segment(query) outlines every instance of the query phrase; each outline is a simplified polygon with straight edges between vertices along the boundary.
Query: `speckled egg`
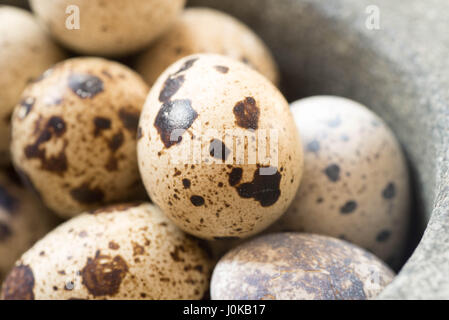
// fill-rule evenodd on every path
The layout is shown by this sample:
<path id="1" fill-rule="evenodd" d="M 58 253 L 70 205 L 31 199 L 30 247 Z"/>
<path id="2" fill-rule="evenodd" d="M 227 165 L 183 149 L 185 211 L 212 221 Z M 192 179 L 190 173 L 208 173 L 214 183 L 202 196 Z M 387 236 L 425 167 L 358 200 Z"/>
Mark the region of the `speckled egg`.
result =
<path id="1" fill-rule="evenodd" d="M 182 59 L 167 69 L 152 88 L 143 110 L 139 126 L 138 155 L 139 168 L 146 188 L 152 199 L 184 231 L 205 239 L 242 238 L 255 234 L 267 227 L 282 215 L 290 204 L 300 183 L 303 166 L 302 148 L 295 124 L 286 100 L 271 82 L 245 64 L 224 56 L 208 54 L 199 54 Z"/>
<path id="2" fill-rule="evenodd" d="M 287 212 L 279 221 L 276 227 L 286 231 L 302 231 L 323 234 L 347 240 L 369 250 L 393 266 L 398 266 L 402 257 L 409 223 L 409 180 L 407 167 L 400 146 L 392 132 L 380 118 L 363 106 L 351 100 L 329 96 L 320 96 L 297 101 L 291 107 L 305 147 L 305 165 L 303 182 L 293 203 Z"/>
<path id="3" fill-rule="evenodd" d="M 201 299 L 208 289 L 211 267 L 207 256 L 200 247 L 198 242 L 181 231 L 157 208 L 149 204 L 129 204 L 110 207 L 81 215 L 65 223 L 50 233 L 22 256 L 4 282 L 1 295 L 2 299 L 123 299 Z"/>
<path id="4" fill-rule="evenodd" d="M 342 240 L 319 235 L 292 233 L 278 233 L 264 236 L 241 245 L 224 256 L 217 265 L 213 273 L 211 284 L 211 299 L 216 300 L 359 300 L 374 299 L 392 280 L 395 274 L 382 262 L 370 253 Z"/>
<path id="5" fill-rule="evenodd" d="M 143 49 L 170 27 L 182 10 L 185 4 L 185 0 L 106 0 L 29 0 L 34 12 L 43 22 L 53 37 L 69 48 L 84 54 L 108 56 L 122 56 Z"/>
<path id="6" fill-rule="evenodd" d="M 30 13 L 24 10 L 13 7 L 5 6 L 0 6 L 0 93 L 0 165 L 6 165 L 10 160 L 9 150 L 10 134 L 10 121 L 12 112 L 14 107 L 20 100 L 20 96 L 27 84 L 37 78 L 41 73 L 64 57 L 64 53 L 57 47 L 45 33 L 41 27 Z"/>
<path id="7" fill-rule="evenodd" d="M 198 53 L 210 53 L 221 54 L 242 61 L 260 72 L 277 85 L 279 81 L 279 74 L 277 66 L 269 50 L 260 38 L 244 24 L 228 14 L 210 8 L 188 8 L 183 13 L 162 37 L 137 59 L 136 68 L 151 87 L 161 73 L 174 62 L 186 56 Z"/>
<path id="8" fill-rule="evenodd" d="M 41 204 L 39 200 L 23 187 L 12 168 L 8 169 L 4 169 L 0 171 L 0 270 L 0 283 L 13 266 L 16 260 L 38 240 L 56 226 L 57 220 L 53 214 Z"/>
<path id="9" fill-rule="evenodd" d="M 117 63 L 98 58 L 75 58 L 63 62 L 44 73 L 40 80 L 32 84 L 24 91 L 21 102 L 15 109 L 12 121 L 12 144 L 11 151 L 15 165 L 25 182 L 39 194 L 48 207 L 64 217 L 69 217 L 105 204 L 133 199 L 144 192 L 138 172 L 136 150 L 136 138 L 139 116 L 149 89 L 141 78 L 128 68 Z"/>

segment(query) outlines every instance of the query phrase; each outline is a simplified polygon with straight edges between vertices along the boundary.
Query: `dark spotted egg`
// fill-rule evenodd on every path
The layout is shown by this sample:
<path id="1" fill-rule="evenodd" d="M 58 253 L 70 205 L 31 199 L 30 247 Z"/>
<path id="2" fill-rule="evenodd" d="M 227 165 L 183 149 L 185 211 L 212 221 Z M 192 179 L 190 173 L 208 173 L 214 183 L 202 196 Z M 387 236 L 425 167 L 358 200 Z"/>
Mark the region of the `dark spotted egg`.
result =
<path id="1" fill-rule="evenodd" d="M 113 56 L 124 56 L 143 49 L 162 34 L 174 21 L 184 7 L 186 0 L 115 0 L 111 1 L 97 0 L 59 0 L 55 1 L 39 0 L 30 0 L 30 5 L 37 17 L 41 20 L 52 36 L 65 46 L 75 51 L 88 55 Z"/>
<path id="2" fill-rule="evenodd" d="M 308 98 L 295 102 L 291 106 L 305 149 L 305 167 L 303 181 L 293 204 L 276 225 L 276 230 L 303 231 L 328 235 L 347 240 L 369 250 L 395 267 L 401 262 L 409 221 L 409 203 L 410 199 L 408 171 L 401 148 L 393 133 L 379 117 L 362 105 L 348 99 L 326 96 Z"/>
<path id="3" fill-rule="evenodd" d="M 162 300 L 167 299 L 201 299 L 209 287 L 209 281 L 211 268 L 209 259 L 197 241 L 182 232 L 155 207 L 149 204 L 123 204 L 98 210 L 78 216 L 61 225 L 36 244 L 18 260 L 3 284 L 1 298 L 6 300 L 13 299 L 41 300 L 66 299 L 140 299 Z"/>
<path id="4" fill-rule="evenodd" d="M 223 56 L 208 54 L 201 54 L 187 57 L 175 63 L 164 72 L 153 87 L 145 104 L 139 126 L 138 158 L 141 175 L 147 190 L 154 202 L 183 230 L 204 239 L 231 239 L 247 237 L 266 228 L 282 215 L 290 204 L 300 183 L 303 166 L 302 146 L 287 101 L 271 82 L 243 63 Z"/>
<path id="5" fill-rule="evenodd" d="M 22 96 L 22 102 L 15 109 L 12 121 L 12 154 L 15 165 L 22 173 L 23 178 L 41 197 L 45 204 L 63 217 L 71 217 L 84 211 L 117 201 L 127 201 L 143 193 L 137 166 L 136 139 L 139 116 L 149 89 L 138 75 L 121 64 L 98 58 L 75 58 L 63 62 L 44 73 L 40 79 L 27 87 Z"/>
<path id="6" fill-rule="evenodd" d="M 380 260 L 369 252 L 347 242 L 337 239 L 318 235 L 294 233 L 277 233 L 263 236 L 239 246 L 228 253 L 220 260 L 214 270 L 211 282 L 211 299 L 216 300 L 365 300 L 374 298 L 394 279 L 394 273 Z"/>
<path id="7" fill-rule="evenodd" d="M 12 267 L 17 259 L 37 241 L 57 225 L 57 218 L 47 209 L 42 205 L 40 201 L 21 184 L 15 172 L 11 169 L 2 169 L 0 172 L 0 271 L 0 283 Z"/>
<path id="8" fill-rule="evenodd" d="M 0 68 L 1 72 L 0 77 L 0 165 L 4 166 L 10 162 L 10 156 L 9 151 L 11 123 L 11 116 L 15 105 L 19 103 L 27 104 L 27 101 L 21 101 L 20 97 L 22 92 L 28 83 L 35 80 L 43 72 L 54 64 L 63 59 L 65 55 L 60 48 L 56 46 L 36 19 L 31 13 L 25 10 L 10 6 L 0 6 Z"/>
<path id="9" fill-rule="evenodd" d="M 279 85 L 279 71 L 270 51 L 261 39 L 248 27 L 237 19 L 223 12 L 210 8 L 192 7 L 184 11 L 158 41 L 139 56 L 136 62 L 136 68 L 151 87 L 162 72 L 173 63 L 186 56 L 198 53 L 213 53 L 225 55 L 241 61 L 258 71 L 275 84 Z M 225 73 L 228 69 L 224 66 L 217 66 L 217 70 Z"/>

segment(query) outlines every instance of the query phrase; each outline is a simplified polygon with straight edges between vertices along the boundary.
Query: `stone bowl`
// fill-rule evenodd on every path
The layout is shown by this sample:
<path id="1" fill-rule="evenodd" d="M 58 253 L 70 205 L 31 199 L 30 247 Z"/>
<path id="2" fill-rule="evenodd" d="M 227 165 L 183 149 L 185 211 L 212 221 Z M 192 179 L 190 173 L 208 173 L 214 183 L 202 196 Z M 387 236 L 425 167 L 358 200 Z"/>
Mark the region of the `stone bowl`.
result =
<path id="1" fill-rule="evenodd" d="M 449 36 L 449 2 L 438 0 L 410 0 L 406 2 L 386 0 L 268 0 L 190 0 L 188 5 L 213 7 L 228 12 L 245 22 L 261 36 L 272 50 L 280 66 L 283 78 L 282 90 L 290 101 L 307 96 L 326 94 L 344 96 L 358 101 L 370 107 L 391 126 L 401 143 L 408 159 L 413 183 L 413 198 L 412 225 L 409 257 L 396 278 L 381 295 L 380 299 L 449 299 L 449 194 Z"/>
<path id="2" fill-rule="evenodd" d="M 380 299 L 449 299 L 449 198 L 449 58 L 449 36 L 449 2 L 438 0 L 408 0 L 406 4 L 402 1 L 378 0 L 188 0 L 189 5 L 213 7 L 229 13 L 245 22 L 259 34 L 272 50 L 280 66 L 283 78 L 282 91 L 290 101 L 309 96 L 324 94 L 344 96 L 358 101 L 370 107 L 387 122 L 399 138 L 408 159 L 414 189 L 413 196 L 412 226 L 408 257 L 393 283 L 381 294 Z M 27 0 L 0 0 L 0 4 L 10 4 L 27 7 Z"/>

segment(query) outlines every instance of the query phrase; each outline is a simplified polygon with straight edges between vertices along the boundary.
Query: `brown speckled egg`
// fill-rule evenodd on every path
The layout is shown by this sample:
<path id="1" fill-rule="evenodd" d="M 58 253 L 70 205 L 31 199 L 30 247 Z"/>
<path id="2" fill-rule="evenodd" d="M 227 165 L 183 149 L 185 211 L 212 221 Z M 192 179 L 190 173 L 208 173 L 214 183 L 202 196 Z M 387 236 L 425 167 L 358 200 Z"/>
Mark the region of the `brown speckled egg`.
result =
<path id="1" fill-rule="evenodd" d="M 269 50 L 259 37 L 245 25 L 233 17 L 225 13 L 213 9 L 203 8 L 188 8 L 161 38 L 137 59 L 136 68 L 151 87 L 161 73 L 174 62 L 186 56 L 198 53 L 210 53 L 221 54 L 242 61 L 260 72 L 277 85 L 279 81 L 279 75 L 277 66 Z"/>
<path id="2" fill-rule="evenodd" d="M 16 108 L 13 116 L 12 145 L 11 151 L 15 165 L 20 171 L 25 182 L 39 193 L 46 205 L 65 218 L 105 204 L 133 199 L 143 189 L 138 172 L 136 150 L 136 138 L 138 121 L 148 90 L 147 86 L 139 76 L 128 68 L 117 63 L 98 58 L 77 58 L 68 60 L 47 71 L 38 82 L 30 85 L 23 93 L 22 102 Z"/>
<path id="3" fill-rule="evenodd" d="M 35 13 L 44 23 L 53 37 L 71 49 L 84 54 L 108 56 L 122 56 L 143 49 L 170 27 L 185 5 L 185 0 L 106 0 L 30 0 L 31 7 Z"/>
<path id="4" fill-rule="evenodd" d="M 58 224 L 55 216 L 44 207 L 37 198 L 24 188 L 12 169 L 0 170 L 0 283 L 13 266 L 16 260 L 38 240 Z"/>
<path id="5" fill-rule="evenodd" d="M 370 253 L 342 240 L 317 235 L 293 233 L 278 233 L 257 238 L 234 249 L 223 257 L 217 265 L 214 270 L 211 282 L 211 299 L 216 300 L 359 300 L 374 299 L 392 280 L 395 274 L 382 262 Z"/>
<path id="6" fill-rule="evenodd" d="M 157 208 L 149 204 L 129 204 L 110 207 L 81 215 L 65 223 L 46 236 L 21 257 L 4 282 L 1 295 L 2 299 L 133 299 L 201 299 L 208 289 L 211 267 L 207 256 L 200 247 L 198 242 L 181 231 Z"/>
<path id="7" fill-rule="evenodd" d="M 381 119 L 362 105 L 347 99 L 329 96 L 322 96 L 309 98 L 293 103 L 291 107 L 305 148 L 305 165 L 303 182 L 291 207 L 279 221 L 275 227 L 288 231 L 302 231 L 323 234 L 347 240 L 369 250 L 396 268 L 400 262 L 405 244 L 409 218 L 409 180 L 407 167 L 399 144 L 391 131 Z"/>
<path id="8" fill-rule="evenodd" d="M 6 165 L 9 161 L 10 121 L 12 112 L 15 105 L 19 103 L 21 94 L 27 84 L 37 78 L 41 73 L 64 57 L 63 53 L 51 40 L 46 34 L 30 13 L 24 10 L 12 7 L 4 6 L 0 6 L 0 13 L 0 98 L 0 165 Z"/>
<path id="9" fill-rule="evenodd" d="M 283 214 L 290 204 L 300 183 L 303 166 L 302 148 L 294 121 L 286 101 L 274 85 L 260 74 L 244 64 L 227 57 L 209 54 L 199 54 L 182 59 L 170 67 L 161 76 L 151 90 L 143 110 L 139 126 L 138 157 L 140 172 L 146 188 L 154 202 L 184 231 L 205 239 L 240 238 L 255 234 L 266 228 Z"/>

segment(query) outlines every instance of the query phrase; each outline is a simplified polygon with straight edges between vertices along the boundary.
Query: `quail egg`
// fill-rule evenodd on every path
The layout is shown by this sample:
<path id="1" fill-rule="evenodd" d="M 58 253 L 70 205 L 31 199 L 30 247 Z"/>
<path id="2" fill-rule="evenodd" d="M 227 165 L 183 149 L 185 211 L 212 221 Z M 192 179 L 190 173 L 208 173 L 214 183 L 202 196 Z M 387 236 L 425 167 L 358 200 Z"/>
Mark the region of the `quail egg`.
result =
<path id="1" fill-rule="evenodd" d="M 319 235 L 292 233 L 278 233 L 263 236 L 235 248 L 221 259 L 214 270 L 211 282 L 211 299 L 216 300 L 360 300 L 373 299 L 392 281 L 394 274 L 386 265 L 373 255 L 366 251 L 342 240 Z"/>
<path id="2" fill-rule="evenodd" d="M 288 211 L 275 226 L 278 230 L 311 232 L 336 237 L 347 240 L 369 250 L 395 268 L 400 264 L 407 238 L 407 231 L 409 224 L 409 206 L 410 198 L 408 169 L 399 143 L 384 121 L 361 104 L 344 98 L 329 96 L 319 96 L 296 101 L 291 106 L 305 149 L 305 165 L 303 181 L 294 201 Z"/>
<path id="3" fill-rule="evenodd" d="M 44 23 L 53 37 L 69 48 L 83 54 L 107 56 L 121 56 L 135 52 L 144 48 L 164 32 L 175 20 L 182 10 L 185 4 L 185 0 L 106 0 L 29 0 L 34 12 Z"/>
<path id="4" fill-rule="evenodd" d="M 11 150 L 14 164 L 20 170 L 23 180 L 40 195 L 46 205 L 62 217 L 67 218 L 83 212 L 106 204 L 132 200 L 145 194 L 139 175 L 136 152 L 136 139 L 139 116 L 149 89 L 144 82 L 137 74 L 121 64 L 99 58 L 73 58 L 65 61 L 46 71 L 39 80 L 27 87 L 23 94 L 21 101 L 15 110 L 12 121 L 12 143 Z"/>
<path id="5" fill-rule="evenodd" d="M 1 69 L 0 81 L 0 165 L 4 166 L 8 164 L 10 160 L 9 148 L 10 138 L 10 125 L 11 115 L 14 107 L 20 100 L 20 95 L 28 83 L 32 81 L 48 68 L 64 58 L 64 54 L 51 40 L 29 12 L 18 8 L 7 6 L 0 6 L 0 71 Z"/>
<path id="6" fill-rule="evenodd" d="M 303 167 L 302 145 L 286 100 L 271 82 L 245 64 L 227 57 L 211 54 L 198 54 L 181 59 L 164 72 L 150 91 L 140 119 L 138 145 L 138 161 L 142 179 L 152 200 L 184 231 L 204 239 L 228 239 L 243 238 L 257 233 L 269 226 L 285 212 L 295 195 L 301 179 Z"/>
<path id="7" fill-rule="evenodd" d="M 201 299 L 209 287 L 210 264 L 207 256 L 200 247 L 197 241 L 186 235 L 171 223 L 159 209 L 149 204 L 125 204 L 106 208 L 83 214 L 63 224 L 42 239 L 19 259 L 3 284 L 1 297 L 6 300 L 13 299 L 41 300 L 66 299 L 149 299 L 153 300 L 176 299 Z"/>
<path id="8" fill-rule="evenodd" d="M 277 85 L 279 81 L 279 74 L 277 66 L 269 50 L 260 38 L 244 24 L 228 14 L 213 9 L 196 7 L 186 9 L 171 27 L 151 47 L 138 58 L 136 68 L 151 87 L 161 73 L 170 65 L 183 57 L 198 53 L 213 53 L 225 55 L 241 61 L 251 66 Z"/>

